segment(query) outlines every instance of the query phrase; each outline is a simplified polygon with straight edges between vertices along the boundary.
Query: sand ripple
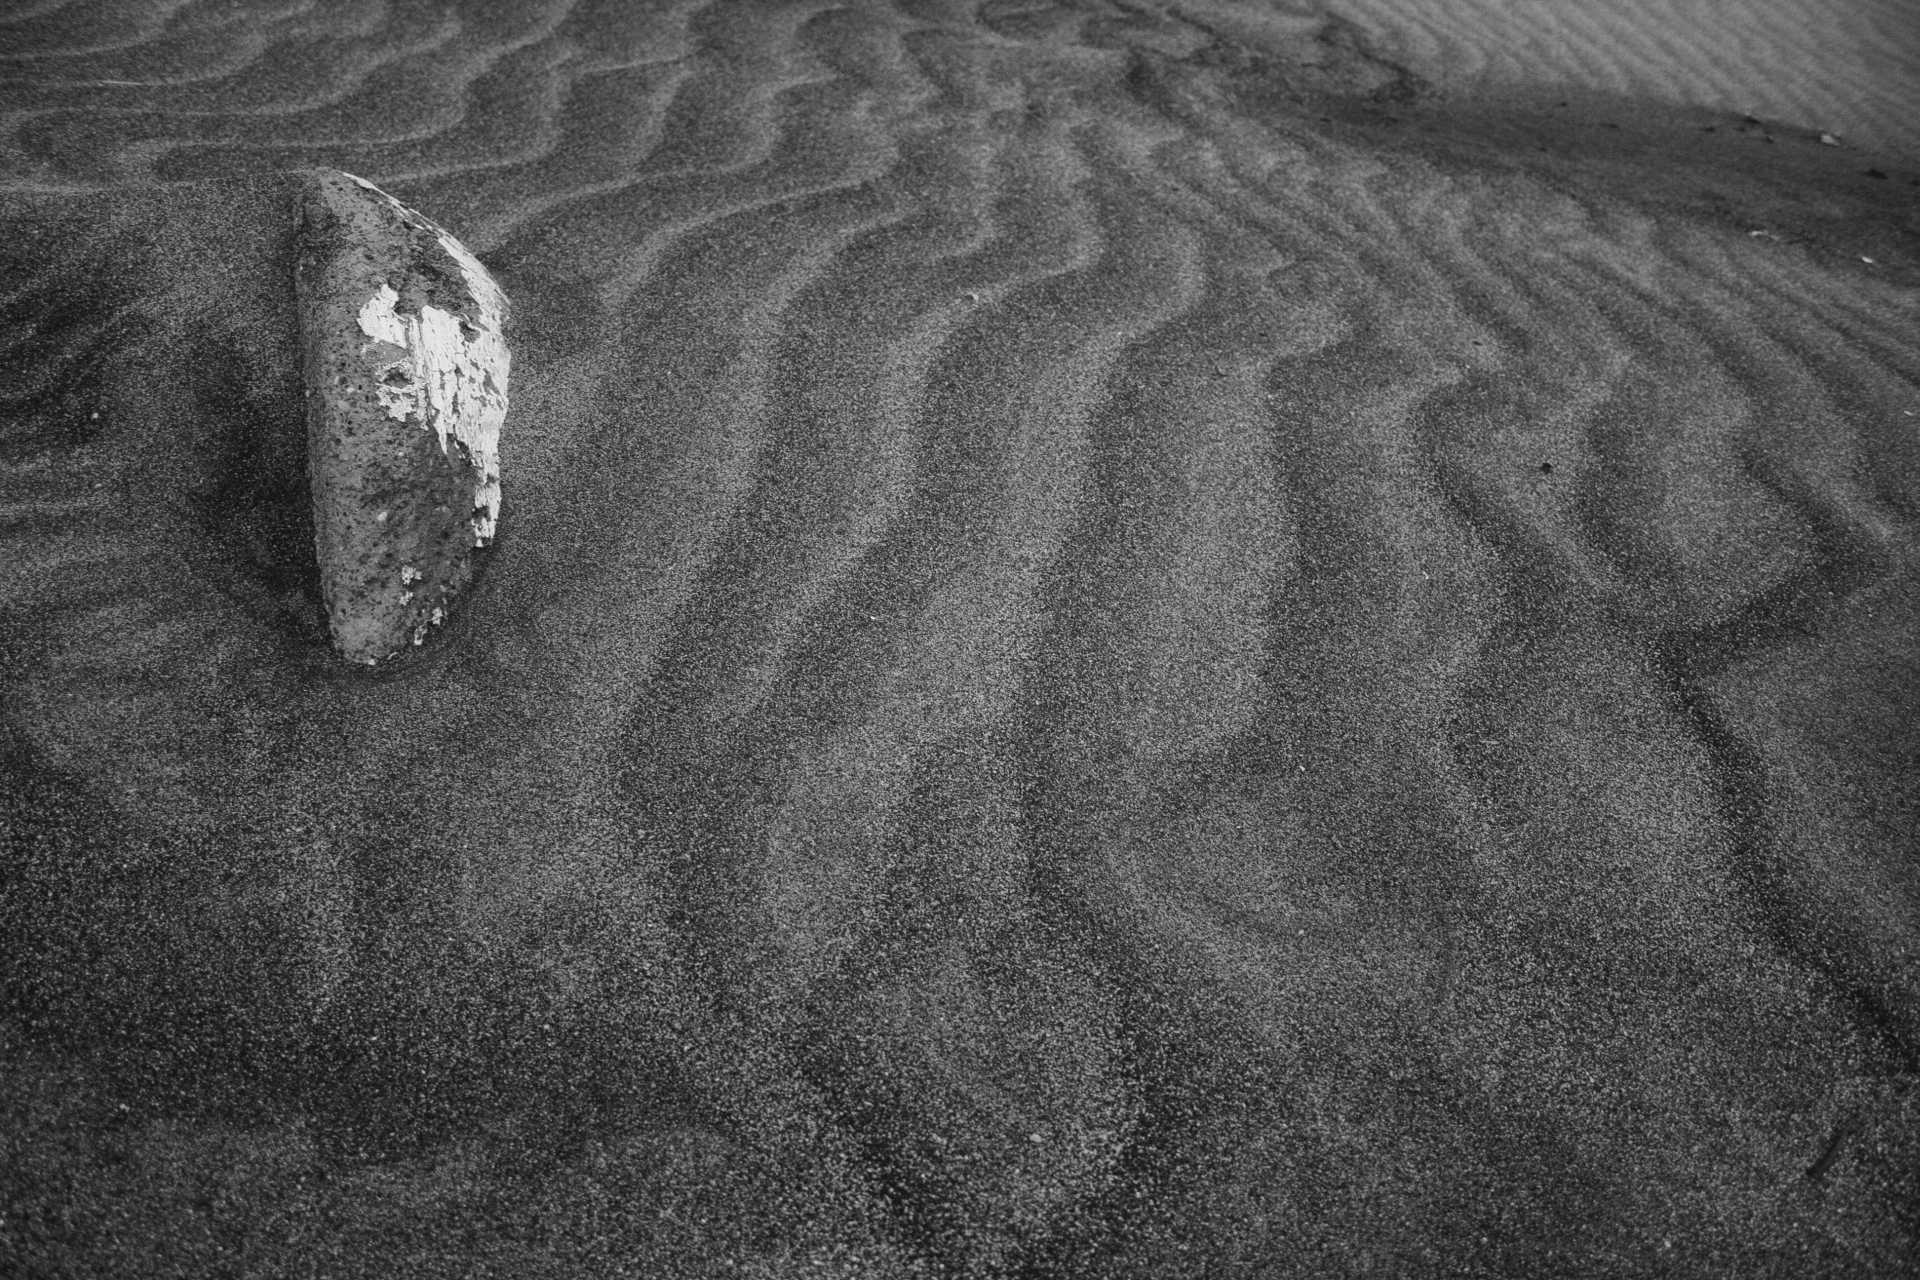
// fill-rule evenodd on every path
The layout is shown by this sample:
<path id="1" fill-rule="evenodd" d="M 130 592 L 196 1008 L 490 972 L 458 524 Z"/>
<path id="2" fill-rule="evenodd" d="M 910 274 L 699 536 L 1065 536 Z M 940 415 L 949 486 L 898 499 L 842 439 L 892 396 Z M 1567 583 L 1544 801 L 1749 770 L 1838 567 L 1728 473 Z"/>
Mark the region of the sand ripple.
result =
<path id="1" fill-rule="evenodd" d="M 0 17 L 0 756 L 8 1144 L 0 1254 L 25 1273 L 628 1274 L 897 1275 L 1896 1274 L 1917 1240 L 1920 609 L 1920 360 L 1910 172 L 1782 126 L 1587 97 L 1562 117 L 1436 97 L 1359 33 L 1449 52 L 1481 19 L 1362 4 L 1358 27 L 1243 5 L 968 4 L 98 5 L 72 0 Z M 323 162 L 359 171 L 467 236 L 512 294 L 520 323 L 499 552 L 444 645 L 374 679 L 327 658 L 312 597 L 279 168 Z M 1693 66 L 1722 100 L 1749 56 L 1603 18 L 1547 38 L 1604 88 Z"/>

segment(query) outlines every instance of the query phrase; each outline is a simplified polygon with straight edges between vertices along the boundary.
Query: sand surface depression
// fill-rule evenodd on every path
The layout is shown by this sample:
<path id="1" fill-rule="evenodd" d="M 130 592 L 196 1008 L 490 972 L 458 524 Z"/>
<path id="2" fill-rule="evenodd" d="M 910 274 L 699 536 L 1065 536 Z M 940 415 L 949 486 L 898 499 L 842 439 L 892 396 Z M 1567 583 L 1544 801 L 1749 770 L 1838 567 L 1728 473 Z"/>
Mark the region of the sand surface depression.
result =
<path id="1" fill-rule="evenodd" d="M 1272 3 L 92 4 L 72 0 L 0 13 L 0 786 L 0 1272 L 36 1275 L 777 1276 L 1898 1275 L 1920 1242 L 1920 309 L 1910 86 L 1867 80 L 1749 120 L 1728 97 L 1769 65 L 1764 39 L 1715 49 L 1646 2 L 1504 31 L 1477 6 L 1338 4 L 1339 21 Z M 315 604 L 286 212 L 271 173 L 314 164 L 361 173 L 464 238 L 512 296 L 517 324 L 499 543 L 441 642 L 372 676 L 328 656 Z M 1861 5 L 1890 62 L 1913 65 L 1888 6 Z"/>

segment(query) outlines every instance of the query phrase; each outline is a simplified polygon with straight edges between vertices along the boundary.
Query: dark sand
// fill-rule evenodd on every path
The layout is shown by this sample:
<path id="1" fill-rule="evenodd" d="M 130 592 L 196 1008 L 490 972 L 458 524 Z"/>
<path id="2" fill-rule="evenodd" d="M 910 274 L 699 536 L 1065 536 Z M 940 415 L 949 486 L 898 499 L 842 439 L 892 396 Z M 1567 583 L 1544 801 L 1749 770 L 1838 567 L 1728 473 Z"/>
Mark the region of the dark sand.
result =
<path id="1" fill-rule="evenodd" d="M 1914 156 L 1821 145 L 1817 130 L 1541 88 L 1445 99 L 1334 27 L 1252 4 L 665 6 L 14 4 L 0 26 L 0 939 L 0 1274 L 23 1276 L 1899 1276 L 1920 1245 L 1920 242 Z M 515 299 L 519 327 L 500 548 L 443 644 L 371 677 L 328 658 L 313 605 L 284 208 L 265 174 L 316 163 L 360 172 L 468 238 Z"/>
<path id="2" fill-rule="evenodd" d="M 1539 0 L 1326 0 L 1387 55 L 1451 91 L 1484 92 L 1501 86 L 1555 84 L 1796 122 L 1869 146 L 1911 154 L 1920 149 L 1920 8 L 1908 0 Z"/>

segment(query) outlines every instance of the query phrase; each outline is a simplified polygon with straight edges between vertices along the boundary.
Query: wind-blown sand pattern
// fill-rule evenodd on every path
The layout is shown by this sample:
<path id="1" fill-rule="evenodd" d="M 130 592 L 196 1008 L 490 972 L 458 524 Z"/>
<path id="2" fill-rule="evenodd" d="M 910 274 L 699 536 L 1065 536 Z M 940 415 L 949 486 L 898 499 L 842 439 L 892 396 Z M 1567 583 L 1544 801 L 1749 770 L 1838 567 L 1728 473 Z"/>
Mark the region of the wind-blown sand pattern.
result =
<path id="1" fill-rule="evenodd" d="M 1900 1275 L 1920 1242 L 1920 357 L 1914 153 L 1823 146 L 1809 129 L 1586 95 L 1552 111 L 1433 94 L 1344 25 L 1254 4 L 100 5 L 16 5 L 1 22 L 0 819 L 5 975 L 0 1271 L 25 1275 L 617 1276 Z M 515 396 L 501 466 L 513 496 L 491 563 L 438 647 L 387 672 L 333 662 L 315 604 L 287 214 L 265 174 L 319 164 L 359 173 L 462 237 L 515 300 Z"/>
<path id="2" fill-rule="evenodd" d="M 1546 82 L 1736 111 L 1836 134 L 1867 146 L 1913 154 L 1920 151 L 1920 12 L 1906 0 L 1855 0 L 1809 4 L 1786 0 L 1448 0 L 1329 0 L 1327 8 L 1375 40 L 1393 60 L 1451 86 L 1488 90 Z"/>

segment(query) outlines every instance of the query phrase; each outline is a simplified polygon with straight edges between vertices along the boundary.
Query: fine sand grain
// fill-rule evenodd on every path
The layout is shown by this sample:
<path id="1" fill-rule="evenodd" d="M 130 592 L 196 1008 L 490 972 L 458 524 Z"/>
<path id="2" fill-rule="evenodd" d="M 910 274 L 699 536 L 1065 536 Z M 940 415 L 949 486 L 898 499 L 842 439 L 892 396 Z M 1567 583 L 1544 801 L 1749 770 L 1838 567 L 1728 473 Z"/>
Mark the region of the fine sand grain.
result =
<path id="1" fill-rule="evenodd" d="M 1323 0 L 1325 10 L 1356 25 L 1388 57 L 1450 90 L 1546 85 L 1582 88 L 1731 111 L 1792 123 L 1872 148 L 1920 155 L 1920 6 L 1904 0 Z"/>
<path id="2" fill-rule="evenodd" d="M 24 1276 L 1903 1276 L 1920 1246 L 1920 178 L 1885 105 L 1907 89 L 1829 90 L 1886 131 L 1879 151 L 1822 144 L 1819 123 L 1714 114 L 1729 84 L 1674 94 L 1695 44 L 1615 79 L 1478 77 L 1469 96 L 1376 50 L 1431 39 L 1437 3 L 1332 23 L 1267 4 L 86 4 L 12 5 L 0 28 L 0 1273 Z M 286 205 L 269 173 L 318 164 L 358 172 L 461 235 L 510 293 L 518 323 L 497 552 L 444 637 L 373 674 L 330 658 L 315 603 Z"/>

